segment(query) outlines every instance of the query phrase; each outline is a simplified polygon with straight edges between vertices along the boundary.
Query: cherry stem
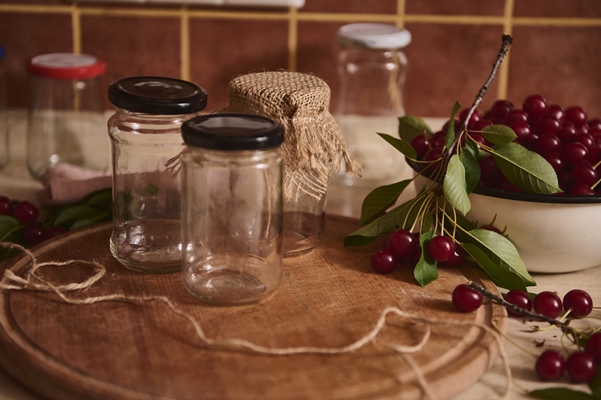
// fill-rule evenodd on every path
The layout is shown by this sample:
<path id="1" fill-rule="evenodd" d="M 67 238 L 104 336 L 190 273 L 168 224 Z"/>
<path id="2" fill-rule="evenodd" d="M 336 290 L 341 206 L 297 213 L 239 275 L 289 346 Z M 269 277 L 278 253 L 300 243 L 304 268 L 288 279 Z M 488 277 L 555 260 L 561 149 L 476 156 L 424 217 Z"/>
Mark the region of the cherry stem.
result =
<path id="1" fill-rule="evenodd" d="M 567 335 L 572 338 L 573 343 L 578 343 L 578 337 L 587 337 L 568 325 L 569 319 L 567 323 L 556 319 L 552 318 L 524 309 L 506 301 L 501 297 L 494 294 L 475 282 L 470 282 L 469 286 L 483 294 L 485 296 L 489 298 L 494 302 L 503 306 L 517 313 L 537 319 L 545 321 L 552 325 L 556 326 L 562 330 Z"/>

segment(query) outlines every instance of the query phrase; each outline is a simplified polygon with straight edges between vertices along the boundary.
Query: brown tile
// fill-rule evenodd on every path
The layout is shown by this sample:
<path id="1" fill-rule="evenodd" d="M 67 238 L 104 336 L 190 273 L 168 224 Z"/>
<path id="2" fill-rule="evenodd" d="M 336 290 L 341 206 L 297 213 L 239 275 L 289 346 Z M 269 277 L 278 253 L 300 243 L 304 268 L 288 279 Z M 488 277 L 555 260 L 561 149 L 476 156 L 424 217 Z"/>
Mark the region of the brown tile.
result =
<path id="1" fill-rule="evenodd" d="M 492 64 L 496 58 L 501 45 L 502 27 L 487 25 L 461 25 L 421 24 L 413 23 L 406 26 L 412 34 L 412 42 L 407 48 L 406 52 L 409 62 L 409 68 L 405 94 L 405 107 L 408 114 L 426 117 L 449 117 L 456 100 L 464 107 L 471 106 L 478 92 L 489 76 Z M 498 80 L 493 82 L 480 108 L 483 112 L 497 98 Z"/>
<path id="2" fill-rule="evenodd" d="M 354 0 L 306 0 L 304 7 L 300 9 L 300 12 L 315 12 L 348 13 L 388 14 L 397 14 L 397 0 L 380 0 L 376 1 Z"/>
<path id="3" fill-rule="evenodd" d="M 84 15 L 81 20 L 82 30 L 82 52 L 96 55 L 107 62 L 107 71 L 103 78 L 104 88 L 108 86 L 113 81 L 127 76 L 152 75 L 174 77 L 179 78 L 181 74 L 180 39 L 180 20 L 176 17 L 155 17 Z M 112 109 L 110 103 L 105 98 L 105 108 Z"/>
<path id="4" fill-rule="evenodd" d="M 601 44 L 601 27 L 515 27 L 513 35 L 515 40 L 511 50 L 511 65 L 509 78 L 508 97 L 516 103 L 521 103 L 529 94 L 538 93 L 546 97 L 550 103 L 556 103 L 566 107 L 573 105 L 583 106 L 591 117 L 601 117 L 601 53 L 593 51 L 592 43 Z"/>
<path id="5" fill-rule="evenodd" d="M 446 15 L 463 15 L 502 16 L 504 13 L 504 8 L 505 0 L 490 0 L 486 1 L 476 0 L 449 1 L 431 0 L 407 0 L 405 10 L 406 14 Z"/>
<path id="6" fill-rule="evenodd" d="M 29 103 L 29 78 L 25 70 L 26 61 L 36 55 L 55 52 L 71 52 L 73 49 L 71 16 L 67 14 L 8 13 L 0 12 L 0 40 L 4 46 L 6 54 L 3 63 L 6 75 L 8 99 L 8 106 L 18 108 L 27 107 Z"/>
<path id="7" fill-rule="evenodd" d="M 191 80 L 206 89 L 209 95 L 207 111 L 217 110 L 227 105 L 227 85 L 235 77 L 242 74 L 259 71 L 269 71 L 288 68 L 288 25 L 286 21 L 271 20 L 237 19 L 198 19 L 194 18 L 190 20 L 191 66 Z"/>
<path id="8" fill-rule="evenodd" d="M 301 21 L 298 26 L 297 70 L 300 72 L 313 74 L 326 81 L 332 90 L 331 109 L 334 109 L 338 84 L 337 79 L 337 57 L 339 49 L 336 39 L 336 33 L 339 27 L 345 24 L 340 22 L 325 22 Z"/>
<path id="9" fill-rule="evenodd" d="M 12 4 L 21 6 L 22 5 L 70 5 L 71 3 L 66 0 L 0 0 L 0 4 Z"/>
<path id="10" fill-rule="evenodd" d="M 523 17 L 546 17 L 569 18 L 573 17 L 588 18 L 597 18 L 601 17 L 601 2 L 598 0 L 580 0 L 576 1 L 554 0 L 515 0 L 514 11 L 514 16 Z"/>

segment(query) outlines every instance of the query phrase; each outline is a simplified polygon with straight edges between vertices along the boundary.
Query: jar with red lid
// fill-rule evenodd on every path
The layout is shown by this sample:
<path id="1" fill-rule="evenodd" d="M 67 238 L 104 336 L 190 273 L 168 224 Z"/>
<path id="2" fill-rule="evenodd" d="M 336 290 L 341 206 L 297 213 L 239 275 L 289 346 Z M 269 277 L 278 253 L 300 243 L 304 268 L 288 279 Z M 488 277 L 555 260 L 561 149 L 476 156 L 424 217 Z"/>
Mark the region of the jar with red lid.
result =
<path id="1" fill-rule="evenodd" d="M 110 142 L 106 136 L 106 119 L 103 112 L 102 95 L 99 79 L 104 73 L 106 68 L 105 62 L 92 55 L 67 53 L 52 53 L 36 56 L 28 61 L 27 70 L 31 78 L 31 95 L 28 119 L 27 154 L 28 169 L 35 179 L 40 179 L 52 168 L 62 165 L 67 165 L 85 170 L 108 172 L 110 168 Z"/>

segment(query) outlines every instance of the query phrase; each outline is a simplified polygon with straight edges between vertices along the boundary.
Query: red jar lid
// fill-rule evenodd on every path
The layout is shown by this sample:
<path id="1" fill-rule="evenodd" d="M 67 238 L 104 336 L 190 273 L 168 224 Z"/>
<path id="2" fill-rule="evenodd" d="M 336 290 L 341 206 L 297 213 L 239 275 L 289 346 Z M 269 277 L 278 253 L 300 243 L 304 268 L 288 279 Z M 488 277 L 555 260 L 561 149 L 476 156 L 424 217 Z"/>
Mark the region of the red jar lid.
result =
<path id="1" fill-rule="evenodd" d="M 91 78 L 101 75 L 105 72 L 106 66 L 105 62 L 93 56 L 84 54 L 64 53 L 52 53 L 36 56 L 30 59 L 27 65 L 27 71 L 34 75 L 58 79 L 74 79 Z"/>

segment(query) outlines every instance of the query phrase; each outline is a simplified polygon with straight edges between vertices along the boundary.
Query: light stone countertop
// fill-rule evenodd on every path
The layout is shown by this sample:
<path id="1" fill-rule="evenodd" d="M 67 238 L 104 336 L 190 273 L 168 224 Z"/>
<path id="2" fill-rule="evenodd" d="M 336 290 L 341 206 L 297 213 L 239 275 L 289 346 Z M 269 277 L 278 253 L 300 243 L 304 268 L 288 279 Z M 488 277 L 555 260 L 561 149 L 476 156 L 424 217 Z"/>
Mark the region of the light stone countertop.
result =
<path id="1" fill-rule="evenodd" d="M 0 195 L 5 195 L 16 199 L 37 201 L 36 192 L 41 189 L 40 183 L 31 179 L 25 165 L 25 120 L 23 112 L 12 112 L 10 116 L 10 128 L 11 136 L 10 151 L 12 159 L 8 166 L 0 172 Z M 541 383 L 534 373 L 535 358 L 505 339 L 504 348 L 509 360 L 512 373 L 512 390 L 508 399 L 528 399 L 524 391 L 562 385 L 577 390 L 587 390 L 586 385 L 578 385 L 568 384 L 565 378 L 559 383 Z M 601 266 L 592 269 L 576 272 L 556 275 L 536 274 L 532 275 L 539 285 L 532 289 L 538 292 L 545 290 L 557 291 L 561 296 L 571 289 L 578 288 L 588 291 L 596 305 L 601 305 Z M 517 319 L 509 318 L 507 322 L 507 333 L 510 341 L 537 354 L 543 350 L 536 347 L 535 342 L 545 341 L 545 348 L 561 348 L 561 334 L 557 328 L 535 333 L 529 332 L 529 324 Z M 478 382 L 456 397 L 455 400 L 476 400 L 500 398 L 506 381 L 500 357 L 492 367 Z M 328 191 L 327 213 L 356 217 L 360 215 L 361 204 L 368 191 L 333 185 Z M 30 392 L 0 369 L 0 400 L 41 400 L 42 398 Z M 402 197 L 400 201 L 410 198 L 413 193 L 409 189 Z M 430 119 L 430 127 L 442 123 L 440 119 Z M 594 310 L 593 314 L 597 317 L 595 324 L 601 319 L 601 310 Z M 400 175 L 399 180 L 410 176 L 410 171 L 406 170 Z"/>

